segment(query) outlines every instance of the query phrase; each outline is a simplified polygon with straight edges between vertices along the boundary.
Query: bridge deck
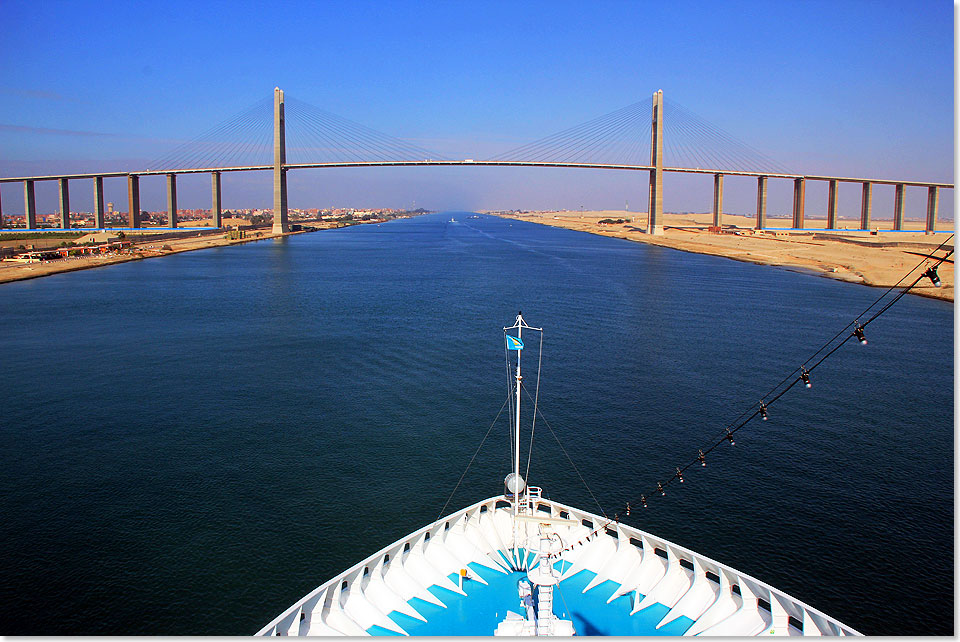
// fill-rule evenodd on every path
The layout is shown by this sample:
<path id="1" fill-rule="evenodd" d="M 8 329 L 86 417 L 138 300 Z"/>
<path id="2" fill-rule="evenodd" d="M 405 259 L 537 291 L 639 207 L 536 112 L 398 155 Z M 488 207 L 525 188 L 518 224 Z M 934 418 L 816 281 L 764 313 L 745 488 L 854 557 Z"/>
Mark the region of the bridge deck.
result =
<path id="1" fill-rule="evenodd" d="M 558 162 L 459 160 L 426 160 L 305 163 L 284 164 L 285 170 L 304 169 L 379 167 L 436 166 L 548 167 L 594 169 L 629 171 L 653 171 L 655 167 L 646 165 L 605 164 Z M 664 172 L 760 177 L 791 179 L 802 179 L 812 181 L 833 181 L 851 183 L 866 183 L 923 187 L 955 188 L 953 183 L 904 180 L 794 174 L 704 168 L 662 167 Z M 64 179 L 88 179 L 113 177 L 190 174 L 219 172 L 268 171 L 273 169 L 273 165 L 189 168 L 172 170 L 150 170 L 123 172 L 105 172 L 35 176 L 7 177 L 0 178 L 0 183 L 30 181 L 44 181 Z"/>

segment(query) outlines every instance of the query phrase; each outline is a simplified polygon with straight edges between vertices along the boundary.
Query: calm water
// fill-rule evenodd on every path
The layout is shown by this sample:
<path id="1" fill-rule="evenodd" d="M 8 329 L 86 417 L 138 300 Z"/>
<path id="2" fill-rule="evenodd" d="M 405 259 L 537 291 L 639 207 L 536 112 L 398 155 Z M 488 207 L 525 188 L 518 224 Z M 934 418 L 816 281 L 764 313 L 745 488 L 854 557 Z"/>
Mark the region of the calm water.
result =
<path id="1" fill-rule="evenodd" d="M 654 485 L 878 296 L 877 290 L 792 272 L 523 223 L 447 214 L 189 253 L 0 286 L 0 350 L 5 366 L 0 433 L 0 634 L 252 634 L 304 593 L 369 554 L 436 517 L 507 394 L 501 331 L 521 308 L 529 323 L 545 327 L 540 409 L 607 511 Z M 850 342 L 814 373 L 812 390 L 795 388 L 771 409 L 770 421 L 741 430 L 735 447 L 722 449 L 630 522 L 768 582 L 867 634 L 953 633 L 953 324 L 950 304 L 908 296 L 868 329 L 869 346 Z M 561 502 L 598 510 L 544 424 L 540 424 L 530 481 Z M 505 422 L 486 443 L 447 511 L 500 492 L 510 459 Z"/>

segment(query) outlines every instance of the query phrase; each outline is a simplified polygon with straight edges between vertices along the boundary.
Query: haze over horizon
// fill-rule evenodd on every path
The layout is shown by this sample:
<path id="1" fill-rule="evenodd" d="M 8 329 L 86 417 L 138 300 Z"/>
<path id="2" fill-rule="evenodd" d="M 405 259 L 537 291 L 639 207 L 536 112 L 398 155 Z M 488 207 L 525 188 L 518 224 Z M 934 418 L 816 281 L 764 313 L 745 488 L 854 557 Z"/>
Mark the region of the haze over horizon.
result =
<path id="1" fill-rule="evenodd" d="M 13 0 L 0 4 L 0 18 L 7 25 L 0 85 L 0 176 L 139 169 L 282 87 L 289 96 L 452 158 L 487 158 L 641 100 L 658 91 L 745 144 L 797 172 L 875 178 L 954 182 L 954 15 L 948 3 L 788 2 L 676 3 L 485 3 L 478 5 L 439 3 L 167 3 L 161 8 L 118 2 L 39 4 Z M 289 173 L 290 207 L 425 207 L 431 209 L 615 209 L 646 210 L 646 173 L 575 170 L 458 167 L 306 170 Z M 712 177 L 665 176 L 665 211 L 707 211 L 711 205 Z M 269 174 L 224 175 L 223 208 L 271 207 Z M 725 188 L 725 211 L 750 215 L 755 207 L 755 180 L 728 176 Z M 209 177 L 180 177 L 178 188 L 180 208 L 209 208 Z M 153 211 L 165 209 L 163 178 L 142 179 L 142 207 Z M 770 215 L 789 210 L 791 192 L 787 181 L 770 181 Z M 0 186 L 4 214 L 23 214 L 22 187 L 15 183 Z M 807 216 L 814 217 L 826 211 L 826 184 L 810 183 L 807 189 Z M 841 184 L 839 214 L 853 217 L 859 210 L 859 186 Z M 54 182 L 37 184 L 38 213 L 54 212 L 58 206 Z M 873 217 L 891 218 L 893 187 L 876 186 Z M 126 188 L 122 179 L 107 179 L 105 199 L 125 210 Z M 82 211 L 93 207 L 85 182 L 71 185 L 71 210 Z M 906 216 L 917 217 L 925 210 L 925 190 L 907 188 Z M 940 218 L 953 218 L 954 191 L 942 191 Z"/>

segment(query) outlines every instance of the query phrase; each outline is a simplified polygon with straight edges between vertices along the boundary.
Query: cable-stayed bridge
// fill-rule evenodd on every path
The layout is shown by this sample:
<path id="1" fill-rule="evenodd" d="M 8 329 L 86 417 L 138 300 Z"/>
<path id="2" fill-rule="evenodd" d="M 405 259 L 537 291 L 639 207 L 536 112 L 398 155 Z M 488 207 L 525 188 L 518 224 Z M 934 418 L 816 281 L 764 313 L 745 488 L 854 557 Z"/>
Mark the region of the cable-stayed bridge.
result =
<path id="1" fill-rule="evenodd" d="M 663 173 L 713 174 L 713 225 L 722 226 L 725 176 L 746 176 L 757 178 L 756 229 L 767 229 L 767 192 L 770 179 L 793 182 L 792 228 L 804 230 L 806 183 L 817 180 L 828 183 L 827 230 L 837 228 L 838 184 L 861 184 L 860 229 L 870 230 L 874 185 L 894 185 L 894 230 L 903 230 L 905 188 L 926 188 L 927 194 L 925 231 L 936 232 L 940 189 L 954 189 L 951 183 L 796 174 L 673 102 L 665 101 L 661 90 L 653 94 L 650 100 L 638 102 L 582 124 L 486 159 L 452 159 L 338 116 L 291 97 L 289 104 L 278 87 L 272 95 L 136 171 L 0 178 L 0 183 L 22 182 L 27 229 L 37 228 L 35 185 L 37 181 L 57 181 L 62 228 L 70 228 L 70 182 L 80 180 L 93 180 L 95 228 L 105 229 L 103 180 L 107 178 L 125 178 L 127 182 L 129 228 L 141 228 L 140 179 L 147 176 L 165 175 L 169 226 L 177 227 L 177 176 L 185 174 L 211 174 L 211 210 L 216 228 L 222 226 L 222 176 L 223 172 L 272 171 L 273 177 L 274 233 L 289 232 L 287 200 L 287 172 L 309 169 L 357 167 L 450 166 L 553 167 L 648 172 L 649 184 L 646 232 L 654 235 L 663 233 Z M 0 201 L 0 228 L 4 220 Z"/>

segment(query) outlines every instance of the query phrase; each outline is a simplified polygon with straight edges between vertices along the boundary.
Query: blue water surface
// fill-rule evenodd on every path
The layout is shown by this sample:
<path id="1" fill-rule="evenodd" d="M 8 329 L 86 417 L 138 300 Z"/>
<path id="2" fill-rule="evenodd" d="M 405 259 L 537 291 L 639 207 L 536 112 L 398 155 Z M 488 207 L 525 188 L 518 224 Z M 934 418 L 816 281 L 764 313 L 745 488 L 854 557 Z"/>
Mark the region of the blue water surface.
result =
<path id="1" fill-rule="evenodd" d="M 487 216 L 446 213 L 199 251 L 0 285 L 0 350 L 6 367 L 0 431 L 0 634 L 251 634 L 326 579 L 435 518 L 449 498 L 448 512 L 501 492 L 511 460 L 505 411 L 461 481 L 457 482 L 508 395 L 501 330 L 518 312 L 544 331 L 536 442 L 529 477 L 549 498 L 589 510 L 612 512 L 663 480 L 873 301 L 881 291 L 785 270 Z M 953 634 L 954 584 L 953 305 L 910 295 L 869 326 L 867 347 L 851 341 L 814 371 L 812 389 L 797 387 L 770 407 L 770 421 L 752 423 L 737 433 L 736 446 L 721 448 L 627 521 L 772 584 L 866 634 Z M 562 591 L 575 620 L 578 607 L 569 601 L 585 575 L 570 578 Z M 525 360 L 525 384 L 534 392 L 536 360 Z M 612 588 L 601 584 L 580 599 L 605 599 Z M 584 618 L 577 628 L 604 627 Z"/>

